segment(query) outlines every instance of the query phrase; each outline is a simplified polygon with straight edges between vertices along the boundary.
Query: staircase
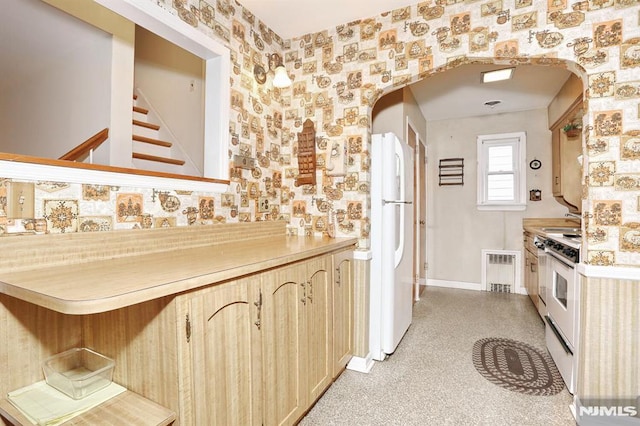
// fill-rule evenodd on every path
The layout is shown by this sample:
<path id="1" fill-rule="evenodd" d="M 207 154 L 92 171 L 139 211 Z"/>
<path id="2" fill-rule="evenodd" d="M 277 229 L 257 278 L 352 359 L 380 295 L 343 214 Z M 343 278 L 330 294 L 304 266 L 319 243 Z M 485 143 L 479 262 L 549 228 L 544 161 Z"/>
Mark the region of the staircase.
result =
<path id="1" fill-rule="evenodd" d="M 173 143 L 161 138 L 161 129 L 160 125 L 149 122 L 149 109 L 139 105 L 140 101 L 138 95 L 134 94 L 133 99 L 132 140 L 133 144 L 132 151 L 132 161 L 135 167 L 141 169 L 168 173 L 185 174 L 189 174 L 184 170 L 185 160 L 178 158 L 178 154 L 177 150 L 173 149 Z"/>

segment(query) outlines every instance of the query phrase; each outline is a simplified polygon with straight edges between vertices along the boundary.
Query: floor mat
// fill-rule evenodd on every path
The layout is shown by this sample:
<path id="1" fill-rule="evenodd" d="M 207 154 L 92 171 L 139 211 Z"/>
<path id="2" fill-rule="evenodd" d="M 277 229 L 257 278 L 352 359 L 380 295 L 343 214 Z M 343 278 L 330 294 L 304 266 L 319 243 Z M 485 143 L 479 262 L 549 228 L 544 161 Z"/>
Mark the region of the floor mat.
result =
<path id="1" fill-rule="evenodd" d="M 481 375 L 494 384 L 513 391 L 530 395 L 545 396 L 554 395 L 562 391 L 565 385 L 561 376 L 551 357 L 546 350 L 541 350 L 522 342 L 504 338 L 487 338 L 476 341 L 473 347 L 473 365 Z"/>

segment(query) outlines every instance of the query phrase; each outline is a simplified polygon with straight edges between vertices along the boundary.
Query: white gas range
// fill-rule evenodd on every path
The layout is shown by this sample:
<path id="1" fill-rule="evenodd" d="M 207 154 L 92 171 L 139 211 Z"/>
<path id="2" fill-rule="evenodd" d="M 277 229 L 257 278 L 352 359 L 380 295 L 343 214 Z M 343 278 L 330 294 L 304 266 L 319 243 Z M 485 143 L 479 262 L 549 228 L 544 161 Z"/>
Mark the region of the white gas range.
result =
<path id="1" fill-rule="evenodd" d="M 580 253 L 581 238 L 579 233 L 558 234 L 547 234 L 544 249 L 548 256 L 547 261 L 546 280 L 547 284 L 545 297 L 547 313 L 545 317 L 546 325 L 545 336 L 547 347 L 557 366 L 565 382 L 570 393 L 575 393 L 577 366 L 577 355 L 579 327 L 580 279 L 575 267 L 580 261 Z"/>

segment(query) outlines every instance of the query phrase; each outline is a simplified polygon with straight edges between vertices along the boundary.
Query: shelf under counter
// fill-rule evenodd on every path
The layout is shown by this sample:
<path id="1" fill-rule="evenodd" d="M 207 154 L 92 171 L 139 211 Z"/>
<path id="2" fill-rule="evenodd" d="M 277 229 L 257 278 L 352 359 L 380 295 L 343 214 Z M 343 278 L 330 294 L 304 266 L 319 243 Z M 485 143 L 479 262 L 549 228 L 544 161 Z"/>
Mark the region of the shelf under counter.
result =
<path id="1" fill-rule="evenodd" d="M 64 426 L 107 425 L 122 424 L 146 426 L 162 426 L 169 425 L 176 420 L 176 413 L 134 392 L 127 390 L 90 410 L 62 423 Z M 34 424 L 28 419 L 6 399 L 0 399 L 0 415 L 12 424 L 18 426 L 30 426 Z"/>
<path id="2" fill-rule="evenodd" d="M 14 272 L 0 272 L 0 292 L 25 301 L 65 314 L 83 315 L 104 312 L 183 292 L 265 270 L 355 245 L 357 238 L 304 237 L 280 235 L 276 237 L 272 236 L 187 248 L 65 265 L 39 267 L 35 264 L 32 269 Z"/>

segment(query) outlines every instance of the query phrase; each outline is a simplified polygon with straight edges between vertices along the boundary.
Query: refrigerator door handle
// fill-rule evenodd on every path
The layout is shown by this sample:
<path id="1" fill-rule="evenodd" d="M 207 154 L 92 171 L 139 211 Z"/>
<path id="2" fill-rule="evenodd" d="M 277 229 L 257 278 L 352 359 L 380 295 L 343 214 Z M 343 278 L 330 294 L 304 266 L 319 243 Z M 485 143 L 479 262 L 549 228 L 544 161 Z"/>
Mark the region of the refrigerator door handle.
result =
<path id="1" fill-rule="evenodd" d="M 389 204 L 412 204 L 412 201 L 394 200 L 387 200 L 383 199 L 382 201 L 384 205 Z"/>

